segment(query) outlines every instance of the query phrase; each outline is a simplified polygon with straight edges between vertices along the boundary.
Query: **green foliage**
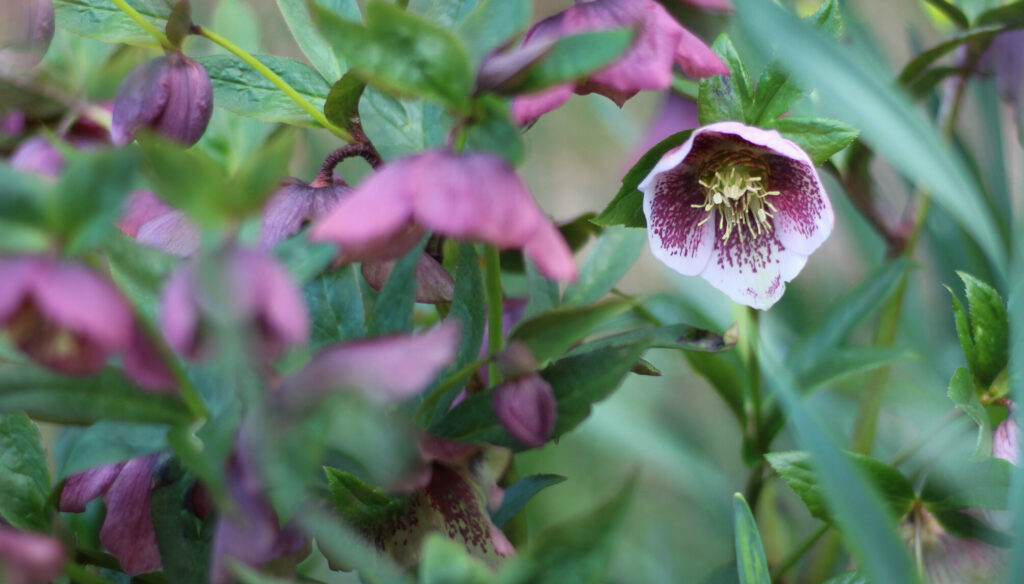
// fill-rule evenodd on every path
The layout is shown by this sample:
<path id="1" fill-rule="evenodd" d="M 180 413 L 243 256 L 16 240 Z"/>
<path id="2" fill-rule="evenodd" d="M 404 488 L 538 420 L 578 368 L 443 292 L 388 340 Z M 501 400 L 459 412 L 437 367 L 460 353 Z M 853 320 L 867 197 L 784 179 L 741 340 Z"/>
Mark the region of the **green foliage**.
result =
<path id="1" fill-rule="evenodd" d="M 270 81 L 235 55 L 212 55 L 197 59 L 207 71 L 213 88 L 215 105 L 237 114 L 268 122 L 278 122 L 306 126 L 315 126 L 308 113 Z M 316 70 L 305 64 L 289 58 L 270 55 L 258 55 L 257 59 L 285 81 L 318 110 L 323 108 L 332 87 Z"/>
<path id="2" fill-rule="evenodd" d="M 955 406 L 969 416 L 978 426 L 978 435 L 975 448 L 975 458 L 981 458 L 989 456 L 992 451 L 992 425 L 989 415 L 978 399 L 973 380 L 968 369 L 959 366 L 955 372 L 950 382 L 948 393 L 949 398 L 954 402 Z"/>
<path id="3" fill-rule="evenodd" d="M 736 558 L 738 569 L 740 584 L 769 584 L 771 580 L 766 557 L 757 524 L 747 503 L 740 493 L 736 493 L 733 499 Z"/>
<path id="4" fill-rule="evenodd" d="M 366 85 L 353 74 L 347 73 L 338 80 L 331 88 L 324 105 L 324 114 L 329 121 L 349 131 L 357 134 L 363 132 L 359 118 L 359 103 L 365 89 Z"/>
<path id="5" fill-rule="evenodd" d="M 62 480 L 74 473 L 110 463 L 125 461 L 131 458 L 147 455 L 167 448 L 167 435 L 169 426 L 160 424 L 145 424 L 118 422 L 103 420 L 84 428 L 67 428 L 62 432 L 58 442 L 55 456 L 57 463 L 56 479 Z"/>
<path id="6" fill-rule="evenodd" d="M 154 477 L 150 497 L 150 511 L 162 562 L 162 570 L 170 582 L 185 584 L 203 584 L 209 580 L 210 568 L 210 547 L 215 523 L 212 519 L 204 522 L 193 513 L 188 500 L 191 490 L 196 484 L 194 478 L 185 473 L 172 459 L 154 467 Z"/>
<path id="7" fill-rule="evenodd" d="M 394 98 L 372 87 L 367 87 L 359 103 L 360 120 L 365 133 L 375 145 L 383 158 L 387 160 L 409 155 L 443 144 L 451 125 L 439 107 L 420 100 L 407 100 Z"/>
<path id="8" fill-rule="evenodd" d="M 26 414 L 20 412 L 0 413 L 0 516 L 13 527 L 29 530 L 48 530 L 51 514 L 47 501 L 50 490 L 50 475 L 44 448 L 39 430 Z"/>
<path id="9" fill-rule="evenodd" d="M 545 489 L 565 481 L 567 477 L 551 474 L 538 474 L 520 478 L 505 490 L 500 507 L 491 514 L 492 521 L 500 528 L 509 520 L 522 510 L 531 499 Z"/>
<path id="10" fill-rule="evenodd" d="M 712 48 L 728 67 L 731 75 L 717 75 L 701 80 L 698 98 L 698 117 L 702 126 L 716 122 L 730 120 L 745 122 L 749 119 L 747 111 L 752 105 L 753 90 L 745 67 L 728 36 L 722 34 L 713 43 Z"/>
<path id="11" fill-rule="evenodd" d="M 474 109 L 473 124 L 467 129 L 465 146 L 466 150 L 488 152 L 503 157 L 511 166 L 516 166 L 522 163 L 525 153 L 519 129 L 513 122 L 508 113 L 508 109 L 504 101 L 494 96 L 485 96 L 474 102 Z"/>
<path id="12" fill-rule="evenodd" d="M 485 563 L 468 554 L 464 546 L 447 538 L 443 535 L 434 533 L 428 536 L 423 543 L 422 558 L 419 569 L 419 576 L 418 583 L 423 584 L 487 584 L 493 580 L 493 573 Z"/>
<path id="13" fill-rule="evenodd" d="M 564 36 L 556 40 L 550 50 L 527 69 L 510 89 L 518 93 L 528 93 L 540 91 L 562 83 L 576 80 L 602 68 L 612 62 L 630 47 L 634 37 L 634 32 L 630 30 L 612 30 L 608 31 L 591 32 Z"/>
<path id="14" fill-rule="evenodd" d="M 513 330 L 509 337 L 510 341 L 520 341 L 528 346 L 539 363 L 543 363 L 556 358 L 581 339 L 600 323 L 618 314 L 625 312 L 630 307 L 625 300 L 609 300 L 603 302 L 574 308 L 564 307 L 556 311 L 540 315 L 520 322 Z"/>
<path id="15" fill-rule="evenodd" d="M 647 240 L 646 234 L 643 230 L 621 227 L 612 227 L 604 231 L 596 240 L 579 271 L 578 279 L 567 287 L 563 295 L 562 302 L 567 306 L 576 306 L 589 304 L 598 300 L 610 291 L 625 275 L 642 253 Z"/>
<path id="16" fill-rule="evenodd" d="M 937 511 L 961 509 L 971 507 L 983 509 L 1005 509 L 1009 503 L 1007 498 L 1014 466 L 1006 460 L 994 458 L 977 461 L 965 461 L 959 464 L 955 473 L 936 473 L 929 476 L 921 490 L 920 497 L 928 509 Z"/>
<path id="17" fill-rule="evenodd" d="M 397 262 L 374 304 L 367 326 L 368 336 L 372 337 L 410 331 L 413 324 L 413 309 L 415 302 L 417 283 L 416 266 L 427 242 L 426 235 L 417 245 Z"/>
<path id="18" fill-rule="evenodd" d="M 317 28 L 306 1 L 278 0 L 277 5 L 294 39 L 303 53 L 324 79 L 334 82 L 340 79 L 347 69 L 346 63 L 340 60 L 330 45 Z M 336 0 L 334 9 L 359 18 L 359 8 L 355 0 Z M 322 7 L 327 3 L 321 3 Z"/>
<path id="19" fill-rule="evenodd" d="M 315 351 L 333 343 L 365 337 L 366 330 L 364 305 L 359 280 L 361 276 L 355 266 L 349 265 L 330 271 L 325 271 L 304 286 L 303 292 L 311 317 L 311 350 Z"/>
<path id="20" fill-rule="evenodd" d="M 506 43 L 512 37 L 528 27 L 532 3 L 528 0 L 482 0 L 476 8 L 468 14 L 455 30 L 466 48 L 475 66 L 489 53 Z"/>
<path id="21" fill-rule="evenodd" d="M 794 142 L 808 154 L 814 165 L 821 165 L 856 139 L 859 132 L 854 128 L 842 122 L 821 118 L 813 118 L 792 116 L 768 121 L 764 127 L 777 130 L 786 138 Z"/>
<path id="22" fill-rule="evenodd" d="M 957 298 L 953 295 L 953 304 L 957 333 L 969 367 L 979 388 L 985 391 L 1008 365 L 1009 335 L 1009 322 L 1005 304 L 998 292 L 991 286 L 966 273 L 958 272 L 959 277 L 964 282 L 968 306 L 966 311 Z"/>
<path id="23" fill-rule="evenodd" d="M 47 216 L 51 232 L 62 238 L 69 251 L 77 251 L 88 245 L 96 243 L 108 230 L 120 210 L 122 200 L 128 192 L 135 179 L 138 160 L 137 152 L 129 151 L 106 150 L 99 152 L 74 153 L 47 201 Z"/>
<path id="24" fill-rule="evenodd" d="M 123 43 L 141 46 L 153 47 L 156 43 L 152 37 L 113 3 L 109 0 L 54 0 L 57 25 L 76 34 L 108 43 Z M 165 29 L 173 4 L 164 0 L 126 0 L 134 9 L 159 30 Z"/>

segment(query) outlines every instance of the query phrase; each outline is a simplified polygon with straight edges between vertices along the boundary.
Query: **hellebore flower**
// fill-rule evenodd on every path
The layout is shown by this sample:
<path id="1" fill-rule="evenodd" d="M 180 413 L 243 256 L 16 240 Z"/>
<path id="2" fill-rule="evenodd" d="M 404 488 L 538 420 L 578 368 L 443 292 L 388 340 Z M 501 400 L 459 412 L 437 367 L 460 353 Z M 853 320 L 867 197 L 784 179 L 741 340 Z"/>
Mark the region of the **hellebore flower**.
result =
<path id="1" fill-rule="evenodd" d="M 121 231 L 132 238 L 136 237 L 141 226 L 148 222 L 173 210 L 174 209 L 155 194 L 149 191 L 134 191 L 128 195 L 123 211 L 116 224 Z"/>
<path id="2" fill-rule="evenodd" d="M 925 581 L 931 584 L 951 584 L 993 582 L 1001 582 L 1007 564 L 1005 550 L 977 539 L 957 537 L 947 532 L 932 514 L 922 507 L 917 507 L 899 523 L 899 532 L 914 552 L 919 545 L 921 562 L 924 569 Z"/>
<path id="3" fill-rule="evenodd" d="M 454 296 L 454 280 L 448 271 L 432 257 L 423 253 L 418 260 L 415 269 L 417 284 L 415 301 L 421 303 L 438 304 L 452 301 Z M 379 292 L 388 280 L 395 266 L 396 261 L 368 261 L 361 264 L 361 271 L 364 278 L 373 289 Z"/>
<path id="4" fill-rule="evenodd" d="M 573 280 L 576 275 L 576 267 L 570 249 L 550 219 L 546 217 L 514 170 L 498 157 L 482 153 L 457 154 L 437 149 L 388 163 L 338 204 L 330 214 L 313 224 L 311 240 L 338 242 L 343 261 L 387 260 L 399 258 L 420 240 L 424 229 L 455 238 L 490 243 L 502 249 L 521 248 L 546 277 L 558 280 Z"/>
<path id="5" fill-rule="evenodd" d="M 534 448 L 542 447 L 554 431 L 557 413 L 557 404 L 553 390 L 549 383 L 536 372 L 537 363 L 530 349 L 521 343 L 515 342 L 507 347 L 498 358 L 500 368 L 505 380 L 494 389 L 492 396 L 492 406 L 500 423 L 512 437 L 527 446 Z"/>
<path id="6" fill-rule="evenodd" d="M 117 558 L 123 570 L 131 576 L 160 569 L 162 564 L 150 509 L 150 490 L 153 470 L 159 455 L 153 454 L 143 457 L 134 458 L 124 462 L 105 465 L 73 474 L 67 478 L 60 496 L 58 510 L 65 512 L 80 513 L 85 511 L 87 503 L 102 494 L 107 511 L 100 532 L 100 543 Z"/>
<path id="7" fill-rule="evenodd" d="M 62 573 L 65 553 L 61 545 L 56 539 L 45 535 L 23 532 L 0 525 L 0 581 L 9 584 L 24 584 L 50 582 L 58 578 Z"/>
<path id="8" fill-rule="evenodd" d="M 1024 82 L 1024 30 L 1017 29 L 1004 32 L 997 35 L 979 61 L 979 68 L 992 71 L 995 77 L 997 92 L 1000 98 L 1005 102 L 1016 106 L 1020 104 L 1022 80 Z M 967 60 L 966 53 L 958 55 L 959 61 Z"/>
<path id="9" fill-rule="evenodd" d="M 718 74 L 729 75 L 729 69 L 706 44 L 683 27 L 656 0 L 595 0 L 588 2 L 578 2 L 568 9 L 536 24 L 524 37 L 523 46 L 551 40 L 563 36 L 587 32 L 623 28 L 636 28 L 637 35 L 632 46 L 616 61 L 577 83 L 560 84 L 536 94 L 515 98 L 512 107 L 512 116 L 521 124 L 529 123 L 566 102 L 574 92 L 580 95 L 597 93 L 609 98 L 619 106 L 642 90 L 662 90 L 671 86 L 673 62 L 678 63 L 686 75 L 699 78 Z"/>
<path id="10" fill-rule="evenodd" d="M 6 327 L 10 339 L 24 352 L 40 363 L 62 372 L 77 375 L 88 375 L 101 370 L 110 354 L 127 346 L 131 338 L 133 319 L 130 307 L 114 286 L 83 266 L 44 257 L 16 257 L 0 259 L 0 326 Z"/>
<path id="11" fill-rule="evenodd" d="M 223 284 L 216 289 L 202 281 L 200 267 L 195 261 L 185 265 L 172 275 L 162 293 L 161 325 L 169 344 L 178 351 L 192 358 L 200 358 L 207 350 L 206 325 L 210 318 L 224 318 L 241 325 L 250 326 L 257 353 L 261 359 L 272 359 L 281 353 L 287 346 L 304 343 L 309 335 L 309 320 L 306 306 L 301 293 L 285 269 L 271 257 L 254 249 L 231 248 L 222 255 L 219 273 Z"/>
<path id="12" fill-rule="evenodd" d="M 24 73 L 37 65 L 45 54 L 53 38 L 55 27 L 55 14 L 52 0 L 16 0 L 12 2 L 4 2 L 0 9 L 0 74 L 4 75 Z"/>
<path id="13" fill-rule="evenodd" d="M 156 195 L 148 191 L 135 191 L 129 195 L 127 203 L 117 223 L 118 228 L 141 244 L 181 258 L 189 257 L 199 250 L 202 239 L 202 233 L 198 226 L 188 218 L 184 212 L 175 209 L 166 203 Z"/>
<path id="14" fill-rule="evenodd" d="M 212 88 L 208 75 L 202 65 L 180 53 L 173 53 L 166 56 L 154 59 L 135 68 L 123 81 L 117 93 L 114 105 L 111 132 L 112 139 L 115 145 L 124 146 L 131 142 L 140 129 L 149 128 L 166 137 L 190 146 L 198 142 L 205 130 L 212 114 L 213 99 Z"/>
<path id="15" fill-rule="evenodd" d="M 656 258 L 683 275 L 699 275 L 736 302 L 764 310 L 772 306 L 782 296 L 786 284 L 801 271 L 809 255 L 825 241 L 832 231 L 834 220 L 833 210 L 808 154 L 775 131 L 746 126 L 736 122 L 719 122 L 696 130 L 684 144 L 666 153 L 640 185 L 652 253 Z"/>
<path id="16" fill-rule="evenodd" d="M 1016 405 L 1008 400 L 1000 400 L 1009 410 L 1007 418 L 1000 423 L 993 433 L 993 457 L 1002 459 L 1019 466 L 1020 448 L 1020 429 L 1014 417 Z"/>
<path id="17" fill-rule="evenodd" d="M 10 165 L 16 169 L 49 177 L 57 177 L 64 166 L 64 158 L 57 149 L 46 137 L 36 136 L 22 142 L 12 154 L 9 160 Z"/>
<path id="18" fill-rule="evenodd" d="M 307 224 L 325 215 L 341 200 L 344 195 L 352 190 L 342 179 L 333 178 L 329 181 L 318 179 L 309 184 L 297 178 L 288 178 L 269 200 L 264 211 L 260 239 L 260 244 L 263 249 L 270 249 L 279 243 L 296 234 Z"/>

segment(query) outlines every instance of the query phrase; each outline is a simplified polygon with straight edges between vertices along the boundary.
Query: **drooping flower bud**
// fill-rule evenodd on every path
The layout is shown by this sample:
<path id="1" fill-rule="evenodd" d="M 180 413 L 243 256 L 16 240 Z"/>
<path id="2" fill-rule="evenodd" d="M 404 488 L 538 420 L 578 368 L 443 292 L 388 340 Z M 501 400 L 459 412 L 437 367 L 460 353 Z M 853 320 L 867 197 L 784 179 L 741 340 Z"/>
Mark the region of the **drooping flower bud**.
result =
<path id="1" fill-rule="evenodd" d="M 0 581 L 10 584 L 30 584 L 40 582 L 49 582 L 58 578 L 62 571 L 65 553 L 61 545 L 56 539 L 45 535 L 22 532 L 0 525 Z"/>
<path id="2" fill-rule="evenodd" d="M 557 405 L 551 385 L 536 372 L 507 380 L 495 388 L 492 399 L 492 405 L 497 416 L 503 427 L 517 440 L 530 447 L 541 447 L 548 439 L 554 430 L 557 413 Z"/>
<path id="3" fill-rule="evenodd" d="M 0 259 L 0 326 L 6 327 L 9 337 L 23 351 L 37 361 L 61 372 L 79 375 L 89 375 L 101 369 L 111 353 L 123 349 L 130 341 L 133 321 L 130 307 L 114 286 L 83 266 L 42 257 L 16 257 Z"/>
<path id="4" fill-rule="evenodd" d="M 201 138 L 211 117 L 213 104 L 212 86 L 207 73 L 201 64 L 179 53 L 173 53 L 140 65 L 124 79 L 117 93 L 114 106 L 111 130 L 112 139 L 115 145 L 124 146 L 131 142 L 139 130 L 148 128 L 166 137 L 191 146 Z"/>
<path id="5" fill-rule="evenodd" d="M 55 26 L 55 14 L 52 0 L 9 0 L 0 5 L 0 75 L 21 74 L 36 66 L 44 56 L 53 38 Z"/>
<path id="6" fill-rule="evenodd" d="M 260 240 L 260 244 L 263 249 L 269 249 L 288 238 L 296 234 L 307 224 L 327 214 L 341 199 L 344 195 L 352 190 L 343 180 L 333 178 L 329 181 L 316 180 L 310 184 L 296 178 L 288 178 L 269 200 L 264 211 Z"/>
<path id="7" fill-rule="evenodd" d="M 415 268 L 417 283 L 415 301 L 421 303 L 438 304 L 452 301 L 454 296 L 454 280 L 445 268 L 432 257 L 422 253 Z M 377 291 L 381 290 L 389 278 L 397 261 L 368 261 L 362 263 L 361 268 L 362 275 L 370 286 Z"/>

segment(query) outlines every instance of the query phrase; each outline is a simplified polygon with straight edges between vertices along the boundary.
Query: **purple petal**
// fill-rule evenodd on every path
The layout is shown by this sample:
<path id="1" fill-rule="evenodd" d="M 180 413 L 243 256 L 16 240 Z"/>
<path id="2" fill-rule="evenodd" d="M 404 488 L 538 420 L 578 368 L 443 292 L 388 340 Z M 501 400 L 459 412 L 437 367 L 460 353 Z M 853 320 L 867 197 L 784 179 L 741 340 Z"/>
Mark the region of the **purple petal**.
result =
<path id="1" fill-rule="evenodd" d="M 117 227 L 128 236 L 135 238 L 142 225 L 174 209 L 156 195 L 149 191 L 134 191 L 129 196 L 123 212 L 117 223 Z"/>
<path id="2" fill-rule="evenodd" d="M 810 162 L 800 162 L 781 156 L 765 155 L 771 169 L 769 189 L 779 191 L 780 195 L 772 197 L 772 202 L 777 208 L 774 219 L 775 230 L 780 241 L 790 250 L 808 256 L 821 246 L 830 235 L 834 226 L 834 215 L 832 207 L 818 176 Z"/>
<path id="3" fill-rule="evenodd" d="M 192 358 L 198 357 L 201 352 L 200 333 L 200 320 L 199 309 L 192 295 L 192 291 L 195 284 L 194 265 L 188 264 L 178 269 L 169 279 L 164 288 L 161 301 L 161 327 L 165 336 L 172 348 Z"/>
<path id="4" fill-rule="evenodd" d="M 157 570 L 162 566 L 150 509 L 150 496 L 153 467 L 157 454 L 128 460 L 104 497 L 107 511 L 100 533 L 100 541 L 118 560 L 123 570 L 131 576 Z"/>
<path id="5" fill-rule="evenodd" d="M 138 229 L 136 239 L 139 243 L 182 258 L 191 256 L 198 250 L 201 244 L 202 234 L 198 226 L 190 220 L 183 211 L 173 210 L 160 215 L 141 225 Z"/>
<path id="6" fill-rule="evenodd" d="M 123 366 L 125 374 L 142 388 L 152 392 L 171 392 L 177 387 L 177 383 L 160 354 L 137 324 L 133 331 L 132 341 L 124 351 Z"/>
<path id="7" fill-rule="evenodd" d="M 1020 429 L 1015 419 L 1015 414 L 1016 406 L 1011 403 L 1009 406 L 1009 412 L 1008 416 L 995 430 L 993 434 L 993 457 L 1002 459 L 1019 466 L 1021 445 L 1020 440 Z"/>
<path id="8" fill-rule="evenodd" d="M 12 167 L 16 169 L 51 177 L 58 176 L 64 165 L 64 159 L 59 150 L 47 139 L 41 136 L 37 136 L 24 140 L 12 154 L 9 162 Z"/>
<path id="9" fill-rule="evenodd" d="M 533 373 L 508 380 L 495 389 L 492 398 L 492 405 L 499 420 L 508 433 L 525 445 L 535 448 L 543 446 L 554 430 L 557 412 L 557 405 L 552 388 L 540 375 Z"/>
<path id="10" fill-rule="evenodd" d="M 124 348 L 130 342 L 133 318 L 130 307 L 117 289 L 107 281 L 83 266 L 71 263 L 60 263 L 52 262 L 40 273 L 32 292 L 42 314 L 59 326 L 79 334 L 102 351 L 110 352 Z"/>
<path id="11" fill-rule="evenodd" d="M 38 270 L 40 270 L 43 264 L 39 259 L 28 257 L 17 257 L 0 260 L 0 282 L 4 282 L 0 289 L 0 324 L 6 324 L 25 300 L 27 295 L 30 291 Z"/>
<path id="12" fill-rule="evenodd" d="M 52 0 L 19 0 L 18 2 L 6 3 L 0 8 L 0 16 L 4 23 L 0 31 L 0 75 L 23 75 L 38 64 L 45 54 L 53 38 L 55 25 L 55 14 Z"/>
<path id="13" fill-rule="evenodd" d="M 451 302 L 454 295 L 454 281 L 450 274 L 433 258 L 426 254 L 422 254 L 417 263 L 415 270 L 417 281 L 415 302 L 434 304 Z M 361 271 L 368 284 L 376 291 L 380 291 L 390 276 L 396 263 L 395 261 L 372 261 L 361 264 Z"/>
<path id="14" fill-rule="evenodd" d="M 552 222 L 545 219 L 523 249 L 524 254 L 533 261 L 540 273 L 553 280 L 560 281 L 574 281 L 578 274 L 572 251 L 562 235 Z"/>
<path id="15" fill-rule="evenodd" d="M 982 57 L 982 66 L 989 70 L 994 69 L 997 91 L 1000 97 L 1005 101 L 1012 104 L 1019 104 L 1022 80 L 1024 80 L 1024 30 L 1017 30 L 1004 32 L 996 36 Z"/>
<path id="16" fill-rule="evenodd" d="M 714 75 L 730 75 L 730 71 L 727 65 L 700 39 L 684 28 L 680 27 L 681 32 L 674 58 L 675 62 L 679 64 L 687 76 L 697 78 L 702 78 Z"/>
<path id="17" fill-rule="evenodd" d="M 260 240 L 260 244 L 263 249 L 269 249 L 288 238 L 298 233 L 304 225 L 326 215 L 351 188 L 336 184 L 322 187 L 313 187 L 299 179 L 289 178 L 286 182 L 269 200 L 264 211 Z"/>
<path id="18" fill-rule="evenodd" d="M 431 481 L 425 492 L 431 507 L 441 518 L 440 528 L 450 539 L 462 543 L 470 554 L 486 561 L 493 566 L 498 565 L 503 557 L 510 555 L 514 550 L 506 538 L 502 537 L 494 538 L 495 534 L 500 532 L 492 522 L 487 511 L 486 496 L 476 484 L 460 471 L 435 463 Z"/>
<path id="19" fill-rule="evenodd" d="M 288 346 L 302 344 L 308 339 L 310 326 L 308 310 L 301 292 L 285 268 L 270 256 L 256 250 L 238 249 L 231 256 L 229 270 L 234 276 L 232 280 L 237 298 L 243 288 L 254 291 L 256 295 L 252 314 L 247 316 L 254 320 L 262 338 L 264 356 L 272 359 Z"/>
<path id="20" fill-rule="evenodd" d="M 538 61 L 548 54 L 555 44 L 555 38 L 550 38 L 524 44 L 520 47 L 501 53 L 492 54 L 484 59 L 478 72 L 476 82 L 478 91 L 494 91 L 501 92 L 513 89 L 515 85 L 514 80 Z"/>
<path id="21" fill-rule="evenodd" d="M 539 117 L 564 105 L 574 93 L 574 87 L 570 82 L 551 87 L 540 92 L 516 97 L 511 106 L 511 116 L 518 125 L 526 125 L 536 121 Z"/>
<path id="22" fill-rule="evenodd" d="M 97 467 L 73 474 L 68 477 L 61 492 L 58 509 L 64 512 L 80 513 L 85 511 L 87 503 L 105 493 L 120 473 L 126 463 L 115 463 Z"/>
<path id="23" fill-rule="evenodd" d="M 0 525 L 0 579 L 7 584 L 25 584 L 35 582 L 50 582 L 58 579 L 62 572 L 65 555 L 63 547 L 55 538 L 39 534 L 22 532 Z"/>
<path id="24" fill-rule="evenodd" d="M 169 72 L 170 64 L 167 57 L 161 57 L 144 63 L 133 69 L 122 82 L 115 98 L 111 126 L 111 139 L 116 146 L 124 146 L 131 142 L 139 129 L 152 123 L 159 118 L 171 95 Z"/>
<path id="25" fill-rule="evenodd" d="M 286 383 L 287 398 L 303 404 L 318 399 L 333 390 L 356 390 L 381 403 L 392 403 L 414 396 L 454 359 L 460 336 L 459 327 L 455 322 L 449 321 L 423 334 L 417 335 L 398 335 L 351 342 L 335 346 L 322 351 L 299 373 Z M 399 368 L 394 363 L 402 363 Z"/>
<path id="26" fill-rule="evenodd" d="M 727 242 L 721 242 L 722 233 L 716 233 L 717 242 L 711 258 L 701 276 L 713 286 L 727 295 L 735 302 L 765 311 L 781 298 L 785 290 L 785 284 L 797 275 L 806 263 L 807 256 L 786 249 L 772 233 L 764 233 L 759 236 L 742 239 L 734 232 Z"/>
<path id="27" fill-rule="evenodd" d="M 168 56 L 170 64 L 166 71 L 169 94 L 166 105 L 158 118 L 152 121 L 153 129 L 188 146 L 194 145 L 202 136 L 212 115 L 213 99 L 212 86 L 207 73 L 201 64 L 177 52 Z"/>

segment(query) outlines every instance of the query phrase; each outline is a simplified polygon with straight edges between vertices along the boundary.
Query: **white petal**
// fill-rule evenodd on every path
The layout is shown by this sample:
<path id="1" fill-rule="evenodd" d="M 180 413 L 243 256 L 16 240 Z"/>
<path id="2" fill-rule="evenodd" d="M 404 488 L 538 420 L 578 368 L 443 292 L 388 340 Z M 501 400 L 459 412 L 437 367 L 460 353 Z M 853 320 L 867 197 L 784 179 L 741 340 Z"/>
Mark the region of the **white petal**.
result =
<path id="1" fill-rule="evenodd" d="M 806 256 L 785 248 L 775 237 L 768 235 L 755 240 L 740 242 L 734 234 L 727 244 L 717 243 L 711 258 L 701 276 L 713 286 L 727 295 L 735 302 L 765 311 L 781 298 L 785 290 L 785 283 L 791 280 L 802 270 L 807 260 Z"/>

